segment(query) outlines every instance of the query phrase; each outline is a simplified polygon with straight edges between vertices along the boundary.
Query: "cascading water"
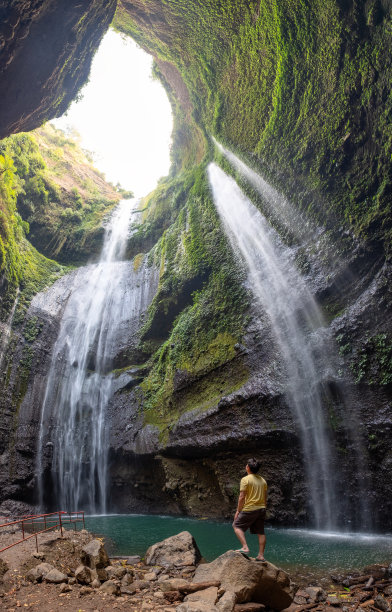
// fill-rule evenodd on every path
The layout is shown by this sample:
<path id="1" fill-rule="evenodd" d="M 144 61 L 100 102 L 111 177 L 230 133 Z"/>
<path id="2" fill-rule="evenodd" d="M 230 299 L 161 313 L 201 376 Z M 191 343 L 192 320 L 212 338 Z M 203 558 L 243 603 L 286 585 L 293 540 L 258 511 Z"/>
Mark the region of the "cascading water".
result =
<path id="1" fill-rule="evenodd" d="M 213 141 L 218 149 L 226 158 L 230 163 L 248 182 L 262 197 L 268 213 L 283 229 L 291 234 L 297 239 L 305 240 L 313 236 L 317 233 L 317 229 L 313 227 L 310 221 L 306 219 L 295 210 L 287 199 L 271 185 L 261 176 L 244 163 L 240 158 L 213 138 Z"/>
<path id="2" fill-rule="evenodd" d="M 327 390 L 323 389 L 320 371 L 324 374 L 329 365 L 325 357 L 328 352 L 328 340 L 323 330 L 324 322 L 319 308 L 293 263 L 292 251 L 282 243 L 278 235 L 252 203 L 243 193 L 234 180 L 223 172 L 216 164 L 212 163 L 208 169 L 209 180 L 217 209 L 229 239 L 235 251 L 240 253 L 247 267 L 252 290 L 270 319 L 278 349 L 282 357 L 287 378 L 286 391 L 287 401 L 293 411 L 301 435 L 303 451 L 316 528 L 332 529 L 335 525 L 336 503 L 330 470 L 331 462 L 331 450 L 327 428 L 324 417 L 323 395 Z"/>
<path id="3" fill-rule="evenodd" d="M 106 229 L 103 248 L 99 262 L 80 269 L 77 274 L 63 314 L 59 333 L 53 352 L 41 416 L 37 469 L 41 508 L 44 500 L 43 453 L 52 450 L 51 470 L 55 501 L 63 509 L 74 511 L 82 508 L 92 512 L 106 512 L 107 465 L 107 432 L 104 426 L 105 410 L 112 393 L 113 376 L 110 372 L 114 352 L 121 344 L 122 324 L 132 313 L 132 309 L 139 306 L 134 302 L 143 298 L 140 292 L 130 291 L 129 264 L 120 260 L 124 257 L 132 211 L 129 201 L 122 201 L 115 211 Z"/>

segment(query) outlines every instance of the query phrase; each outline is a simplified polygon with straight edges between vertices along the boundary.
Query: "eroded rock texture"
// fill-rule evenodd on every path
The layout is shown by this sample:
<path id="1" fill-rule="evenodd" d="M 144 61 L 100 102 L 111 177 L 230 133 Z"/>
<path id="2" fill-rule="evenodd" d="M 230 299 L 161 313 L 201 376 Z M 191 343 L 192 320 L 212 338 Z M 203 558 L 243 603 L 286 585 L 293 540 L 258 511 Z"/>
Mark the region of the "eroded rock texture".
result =
<path id="1" fill-rule="evenodd" d="M 116 5 L 116 0 L 90 0 L 83 2 L 76 0 L 51 0 L 11 1 L 3 0 L 0 4 L 0 72 L 1 76 L 0 125 L 0 139 L 12 133 L 34 129 L 47 120 L 56 116 L 61 116 L 88 78 L 92 57 L 104 33 L 112 20 Z"/>
<path id="2" fill-rule="evenodd" d="M 156 69 L 168 92 L 177 118 L 173 144 L 173 173 L 148 200 L 147 220 L 131 238 L 128 251 L 131 256 L 155 248 L 161 258 L 159 284 L 137 340 L 123 339 L 128 361 L 119 361 L 120 368 L 129 365 L 108 408 L 107 425 L 110 431 L 110 497 L 114 510 L 188 513 L 229 517 L 234 506 L 245 461 L 252 454 L 260 455 L 270 488 L 269 517 L 280 524 L 305 524 L 312 520 L 298 429 L 285 398 L 285 376 L 265 314 L 257 309 L 240 264 L 231 253 L 214 209 L 205 176 L 205 162 L 214 156 L 210 134 L 234 150 L 287 196 L 306 222 L 310 219 L 318 231 L 299 242 L 292 228 L 277 228 L 295 252 L 296 263 L 323 308 L 336 350 L 337 376 L 325 371 L 322 382 L 332 398 L 326 407 L 329 434 L 332 440 L 332 470 L 340 504 L 341 523 L 355 518 L 362 527 L 361 509 L 373 518 L 373 526 L 391 527 L 391 458 L 392 310 L 390 256 L 391 217 L 390 132 L 390 7 L 387 2 L 318 2 L 309 7 L 297 2 L 162 2 L 158 0 L 122 0 L 115 24 L 158 58 Z M 48 118 L 61 114 L 87 77 L 91 57 L 113 15 L 115 2 L 37 2 L 0 3 L 1 86 L 0 135 L 33 128 Z M 51 352 L 58 329 L 64 294 L 55 313 L 32 306 L 25 321 L 14 324 L 5 361 L 0 420 L 1 494 L 8 504 L 37 502 L 36 455 L 38 425 Z M 265 202 L 247 186 L 247 191 L 267 217 Z M 45 455 L 45 471 L 50 473 L 50 446 Z"/>

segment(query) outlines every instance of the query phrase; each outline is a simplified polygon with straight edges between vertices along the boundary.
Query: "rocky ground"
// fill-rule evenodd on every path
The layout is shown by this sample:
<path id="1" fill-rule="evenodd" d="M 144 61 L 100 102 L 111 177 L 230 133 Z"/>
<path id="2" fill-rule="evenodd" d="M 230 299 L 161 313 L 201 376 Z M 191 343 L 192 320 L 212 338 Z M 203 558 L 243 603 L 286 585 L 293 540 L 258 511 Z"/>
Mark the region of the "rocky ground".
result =
<path id="1" fill-rule="evenodd" d="M 20 608 L 43 612 L 68 611 L 107 611 L 112 610 L 178 612 L 258 612 L 272 610 L 325 612 L 362 610 L 377 612 L 392 612 L 392 564 L 370 566 L 355 574 L 326 576 L 318 585 L 303 578 L 300 588 L 294 584 L 286 573 L 269 563 L 259 563 L 236 552 L 229 551 L 211 563 L 203 563 L 197 546 L 190 534 L 183 532 L 149 548 L 143 561 L 138 556 L 108 559 L 102 540 L 96 539 L 86 530 L 78 532 L 64 531 L 63 538 L 59 532 L 39 535 L 39 553 L 36 552 L 34 538 L 0 554 L 0 610 L 15 611 Z M 0 549 L 15 541 L 22 534 L 11 531 L 0 536 Z"/>

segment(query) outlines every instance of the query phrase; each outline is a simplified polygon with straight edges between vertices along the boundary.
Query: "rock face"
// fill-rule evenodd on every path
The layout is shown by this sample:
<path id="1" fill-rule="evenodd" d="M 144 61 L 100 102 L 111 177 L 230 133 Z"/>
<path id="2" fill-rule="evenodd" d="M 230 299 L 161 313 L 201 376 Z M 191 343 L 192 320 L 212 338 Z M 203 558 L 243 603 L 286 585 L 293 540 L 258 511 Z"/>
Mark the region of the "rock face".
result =
<path id="1" fill-rule="evenodd" d="M 228 551 L 210 563 L 198 565 L 193 582 L 198 583 L 210 580 L 216 580 L 221 582 L 221 587 L 227 592 L 235 593 L 236 602 L 240 603 L 252 601 L 261 603 L 275 610 L 281 610 L 290 606 L 294 598 L 295 588 L 286 572 L 267 562 L 262 563 L 246 559 L 239 553 L 232 551 Z"/>
<path id="2" fill-rule="evenodd" d="M 145 561 L 147 565 L 158 565 L 169 568 L 178 567 L 194 566 L 201 560 L 201 554 L 193 537 L 189 532 L 185 531 L 173 536 L 151 546 L 146 552 Z"/>
<path id="3" fill-rule="evenodd" d="M 2 94 L 0 105 L 0 138 L 19 131 L 28 131 L 37 127 L 50 117 L 61 116 L 87 78 L 89 71 L 92 57 L 112 19 L 116 4 L 115 0 L 91 0 L 82 4 L 74 0 L 54 0 L 47 2 L 0 3 L 1 24 L 0 39 L 1 58 L 0 63 Z M 20 80 L 24 81 L 25 87 L 30 93 L 26 96 L 20 86 Z"/>
<path id="4" fill-rule="evenodd" d="M 148 330 L 139 347 L 130 335 L 139 332 L 143 321 L 123 325 L 115 362 L 123 371 L 107 412 L 110 454 L 110 497 L 114 509 L 122 511 L 161 511 L 229 517 L 248 455 L 257 454 L 263 462 L 263 474 L 269 483 L 269 518 L 279 524 L 307 524 L 312 518 L 297 427 L 286 402 L 284 376 L 265 314 L 250 304 L 242 325 L 237 326 L 246 291 L 227 315 L 228 304 L 238 294 L 242 272 L 235 259 L 225 259 L 218 245 L 226 243 L 205 187 L 200 187 L 204 166 L 190 180 L 187 160 L 199 164 L 208 148 L 204 134 L 213 134 L 239 151 L 289 196 L 305 222 L 317 220 L 316 231 L 301 243 L 290 229 L 281 233 L 325 313 L 333 341 L 337 342 L 337 376 L 328 370 L 319 382 L 328 397 L 327 425 L 333 448 L 332 470 L 339 474 L 334 484 L 342 501 L 340 513 L 341 524 L 351 515 L 362 528 L 360 505 L 374 518 L 374 526 L 391 528 L 392 505 L 391 396 L 392 275 L 388 252 L 390 237 L 390 141 L 386 126 L 391 100 L 384 82 L 388 82 L 390 10 L 386 2 L 363 3 L 355 12 L 347 3 L 331 0 L 310 11 L 301 2 L 279 3 L 279 15 L 270 3 L 234 2 L 232 11 L 222 10 L 222 3 L 189 2 L 189 11 L 178 11 L 177 2 L 121 0 L 117 20 L 132 33 L 143 47 L 159 53 L 158 70 L 181 111 L 175 135 L 176 170 L 185 168 L 187 177 L 160 187 L 146 225 L 132 237 L 128 252 L 146 252 L 160 239 L 161 268 L 154 303 L 147 316 Z M 115 0 L 0 2 L 0 136 L 39 125 L 46 118 L 61 114 L 86 78 L 91 58 L 114 13 Z M 2 511 L 26 513 L 37 501 L 36 458 L 40 414 L 50 360 L 70 279 L 78 275 L 73 272 L 34 301 L 25 321 L 2 326 L 9 342 L 2 363 L 2 386 L 0 396 L 0 500 Z M 43 467 L 49 488 L 53 441 L 44 441 Z M 254 41 L 254 58 L 263 50 L 263 61 L 250 63 L 247 45 Z M 237 283 L 229 283 L 223 272 L 235 269 Z M 244 27 L 248 35 L 246 46 L 237 38 Z M 236 65 L 232 60 L 232 43 L 238 51 Z M 207 80 L 204 66 L 214 65 Z M 293 76 L 293 69 L 303 66 L 303 73 Z M 177 345 L 190 346 L 183 355 Z M 198 23 L 211 24 L 198 32 Z M 321 50 L 317 58 L 308 49 Z M 151 356 L 155 370 L 149 374 Z"/>

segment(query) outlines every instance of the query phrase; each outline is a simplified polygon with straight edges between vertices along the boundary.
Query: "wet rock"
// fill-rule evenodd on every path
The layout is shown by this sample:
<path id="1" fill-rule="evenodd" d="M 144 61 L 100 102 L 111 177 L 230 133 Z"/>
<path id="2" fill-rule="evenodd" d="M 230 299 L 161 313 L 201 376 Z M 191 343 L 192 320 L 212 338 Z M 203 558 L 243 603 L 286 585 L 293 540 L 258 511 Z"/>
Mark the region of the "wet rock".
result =
<path id="1" fill-rule="evenodd" d="M 67 575 L 63 573 L 55 568 L 54 568 L 47 573 L 44 578 L 45 582 L 56 584 L 65 583 L 67 583 L 68 579 Z"/>
<path id="2" fill-rule="evenodd" d="M 276 610 L 281 610 L 288 607 L 292 603 L 295 589 L 287 573 L 268 562 L 260 563 L 244 558 L 241 554 L 234 551 L 228 551 L 209 564 L 202 564 L 198 566 L 192 583 L 197 583 L 215 580 L 221 582 L 221 587 L 235 594 L 238 603 L 253 601 L 267 605 Z"/>
<path id="3" fill-rule="evenodd" d="M 153 545 L 146 551 L 145 561 L 147 565 L 159 565 L 165 567 L 182 567 L 195 565 L 201 560 L 201 554 L 193 537 L 189 532 L 185 531 L 178 534 Z"/>
<path id="4" fill-rule="evenodd" d="M 310 586 L 303 590 L 308 594 L 309 601 L 314 602 L 318 602 L 325 601 L 326 599 L 326 594 L 324 590 L 320 587 L 317 586 L 315 587 Z M 296 596 L 296 598 L 299 594 L 297 591 Z"/>
<path id="5" fill-rule="evenodd" d="M 109 565 L 109 558 L 103 544 L 100 540 L 94 539 L 84 546 L 81 553 L 81 560 L 84 565 L 92 569 L 104 568 Z"/>
<path id="6" fill-rule="evenodd" d="M 121 594 L 120 587 L 119 585 L 112 580 L 108 580 L 102 584 L 99 589 L 102 592 L 107 594 L 119 596 Z"/>

